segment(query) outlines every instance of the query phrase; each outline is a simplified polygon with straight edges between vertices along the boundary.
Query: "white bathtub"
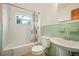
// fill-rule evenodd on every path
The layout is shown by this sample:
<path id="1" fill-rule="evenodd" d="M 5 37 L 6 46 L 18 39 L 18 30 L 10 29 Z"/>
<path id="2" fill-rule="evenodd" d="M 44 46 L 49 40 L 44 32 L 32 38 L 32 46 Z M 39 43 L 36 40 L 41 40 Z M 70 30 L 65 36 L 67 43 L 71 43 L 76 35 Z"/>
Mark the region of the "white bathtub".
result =
<path id="1" fill-rule="evenodd" d="M 9 55 L 20 56 L 26 54 L 31 53 L 31 48 L 36 45 L 40 44 L 40 42 L 35 42 L 35 43 L 23 44 L 24 45 L 15 46 L 9 45 L 3 49 L 3 55 L 7 55 L 5 56 Z"/>

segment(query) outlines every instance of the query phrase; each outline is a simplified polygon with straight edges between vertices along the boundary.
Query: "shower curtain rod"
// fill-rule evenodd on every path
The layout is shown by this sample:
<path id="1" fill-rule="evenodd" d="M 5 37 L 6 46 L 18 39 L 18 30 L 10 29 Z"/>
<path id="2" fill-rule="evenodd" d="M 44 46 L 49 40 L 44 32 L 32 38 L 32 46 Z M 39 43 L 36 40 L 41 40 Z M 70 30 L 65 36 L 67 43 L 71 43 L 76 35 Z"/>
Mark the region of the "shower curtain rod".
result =
<path id="1" fill-rule="evenodd" d="M 21 9 L 28 11 L 33 13 L 35 11 L 30 10 L 17 6 L 16 6 L 12 4 L 8 3 L 10 5 L 18 8 Z"/>

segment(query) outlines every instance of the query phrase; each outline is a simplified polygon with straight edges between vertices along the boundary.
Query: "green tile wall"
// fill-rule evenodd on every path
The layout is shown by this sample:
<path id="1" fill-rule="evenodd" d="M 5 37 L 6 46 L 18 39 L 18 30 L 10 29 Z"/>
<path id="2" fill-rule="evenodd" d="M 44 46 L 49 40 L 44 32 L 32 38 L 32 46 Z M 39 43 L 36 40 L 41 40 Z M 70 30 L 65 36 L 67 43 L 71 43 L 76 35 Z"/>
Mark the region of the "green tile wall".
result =
<path id="1" fill-rule="evenodd" d="M 45 36 L 54 37 L 54 36 L 63 38 L 67 39 L 68 38 L 75 41 L 79 41 L 79 21 L 77 21 L 75 22 L 66 23 L 58 24 L 50 25 L 46 26 L 42 26 L 41 31 L 42 36 Z"/>
<path id="2" fill-rule="evenodd" d="M 68 38 L 75 41 L 79 41 L 79 21 L 75 21 L 77 22 L 64 23 L 51 25 L 46 26 L 42 26 L 41 29 L 41 34 L 42 36 L 55 37 L 59 37 L 67 39 Z M 54 44 L 52 43 L 48 53 L 49 53 L 50 56 L 59 56 L 60 53 L 59 52 L 58 47 Z"/>

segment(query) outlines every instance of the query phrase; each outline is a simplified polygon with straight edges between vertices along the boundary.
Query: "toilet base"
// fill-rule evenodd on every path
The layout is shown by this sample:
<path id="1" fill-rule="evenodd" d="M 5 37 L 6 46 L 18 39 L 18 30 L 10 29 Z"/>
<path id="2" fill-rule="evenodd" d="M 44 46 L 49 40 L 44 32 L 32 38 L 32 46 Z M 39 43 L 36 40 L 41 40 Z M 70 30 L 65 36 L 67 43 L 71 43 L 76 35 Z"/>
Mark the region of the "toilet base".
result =
<path id="1" fill-rule="evenodd" d="M 32 53 L 33 56 L 45 56 L 45 52 L 44 52 L 41 54 L 36 55 Z"/>

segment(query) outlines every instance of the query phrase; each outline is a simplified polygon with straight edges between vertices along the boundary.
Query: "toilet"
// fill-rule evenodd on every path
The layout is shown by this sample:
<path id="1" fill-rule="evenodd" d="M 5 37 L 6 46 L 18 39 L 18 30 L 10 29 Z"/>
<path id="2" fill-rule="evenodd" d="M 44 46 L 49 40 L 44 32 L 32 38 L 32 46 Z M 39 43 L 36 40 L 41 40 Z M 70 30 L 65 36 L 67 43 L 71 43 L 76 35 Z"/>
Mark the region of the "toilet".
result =
<path id="1" fill-rule="evenodd" d="M 42 36 L 40 42 L 42 43 L 39 45 L 33 46 L 31 50 L 32 50 L 32 54 L 36 56 L 40 56 L 45 55 L 45 49 L 50 47 L 50 43 L 49 39 L 51 38 L 44 36 Z"/>

